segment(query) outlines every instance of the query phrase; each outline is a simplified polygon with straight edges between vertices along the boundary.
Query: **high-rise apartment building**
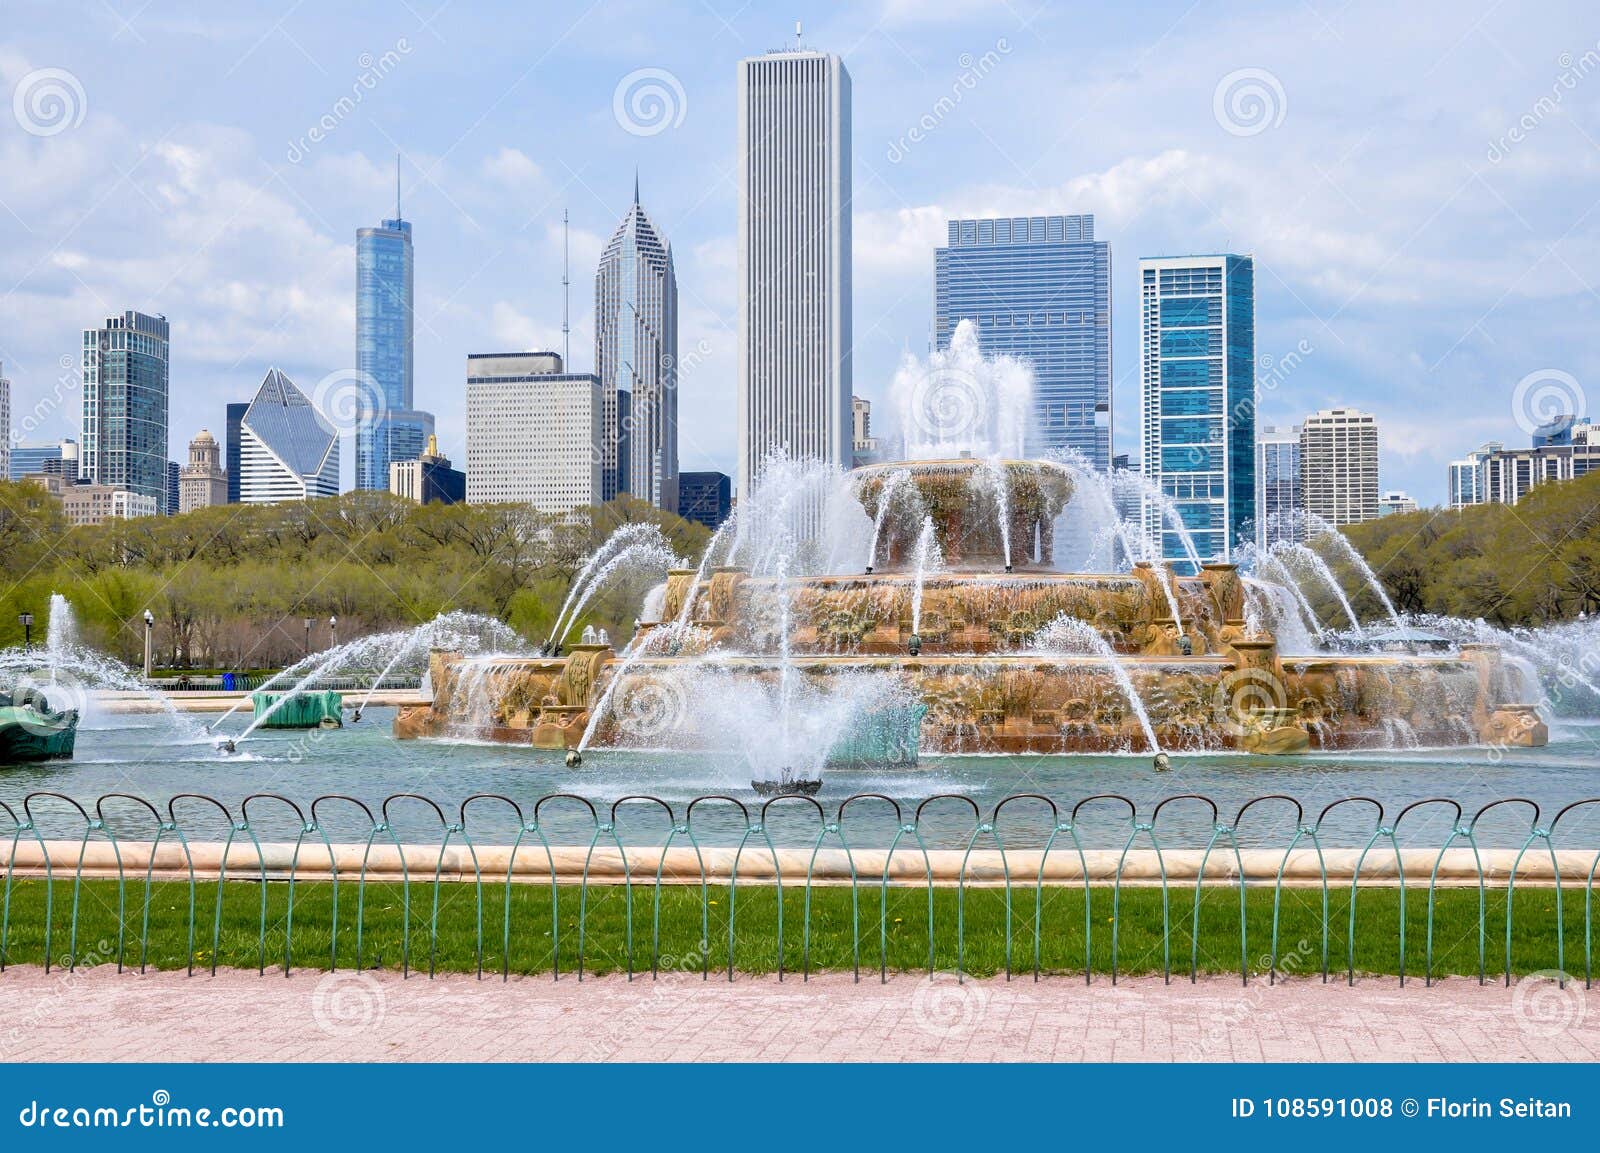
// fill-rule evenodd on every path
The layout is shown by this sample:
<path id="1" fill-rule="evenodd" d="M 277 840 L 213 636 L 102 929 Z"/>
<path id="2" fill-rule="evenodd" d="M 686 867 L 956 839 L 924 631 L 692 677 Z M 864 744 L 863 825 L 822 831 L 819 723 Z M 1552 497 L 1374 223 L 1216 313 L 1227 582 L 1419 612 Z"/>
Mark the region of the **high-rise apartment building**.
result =
<path id="1" fill-rule="evenodd" d="M 1168 499 L 1188 533 L 1200 560 L 1229 560 L 1242 532 L 1256 520 L 1256 408 L 1253 265 L 1251 256 L 1224 254 L 1144 259 L 1140 261 L 1141 460 L 1144 473 Z M 1159 537 L 1163 559 L 1181 561 L 1187 556 L 1181 534 L 1153 501 L 1144 501 L 1146 531 Z"/>
<path id="2" fill-rule="evenodd" d="M 739 492 L 747 495 L 765 459 L 775 451 L 847 467 L 851 459 L 851 79 L 839 56 L 797 48 L 742 60 L 738 67 L 738 366 Z"/>
<path id="3" fill-rule="evenodd" d="M 595 364 L 605 398 L 604 458 L 606 500 L 623 491 L 668 511 L 677 511 L 677 326 L 677 289 L 671 249 L 641 207 L 636 179 L 633 203 L 604 248 L 595 277 Z M 625 425 L 617 404 L 619 393 L 628 393 L 630 408 Z M 627 439 L 626 472 L 618 447 L 625 427 Z"/>
<path id="4" fill-rule="evenodd" d="M 1306 418 L 1302 425 L 1301 450 L 1303 502 L 1308 515 L 1338 526 L 1374 519 L 1379 515 L 1378 456 L 1378 430 L 1374 416 L 1348 407 L 1320 411 Z"/>
<path id="5" fill-rule="evenodd" d="M 544 513 L 567 514 L 578 508 L 604 502 L 604 398 L 598 375 L 564 373 L 561 356 L 552 352 L 469 354 L 466 385 L 467 457 L 466 500 L 470 503 L 523 502 Z"/>
<path id="6" fill-rule="evenodd" d="M 1258 547 L 1266 548 L 1281 541 L 1292 542 L 1304 539 L 1301 486 L 1300 425 L 1284 430 L 1273 425 L 1258 429 L 1256 473 L 1256 526 L 1255 539 Z"/>
<path id="7" fill-rule="evenodd" d="M 216 439 L 208 430 L 203 429 L 189 442 L 188 463 L 181 471 L 179 481 L 179 511 L 184 514 L 201 508 L 229 503 L 229 477 L 221 462 L 221 449 Z"/>
<path id="8" fill-rule="evenodd" d="M 1093 215 L 949 220 L 947 246 L 936 250 L 934 340 L 937 348 L 947 349 L 960 320 L 971 320 L 978 329 L 980 346 L 987 355 L 1008 354 L 1030 362 L 1035 379 L 1033 418 L 1025 433 L 1029 455 L 1045 455 L 1053 450 L 1074 449 L 1102 472 L 1111 469 L 1111 256 L 1108 242 L 1095 240 Z"/>
<path id="9" fill-rule="evenodd" d="M 414 264 L 411 223 L 400 216 L 397 168 L 397 199 L 395 219 L 381 221 L 380 227 L 357 230 L 357 327 L 356 368 L 364 398 L 356 430 L 355 488 L 387 490 L 391 460 L 413 460 L 425 449 L 428 437 L 434 434 L 434 418 L 430 413 L 414 409 Z"/>
<path id="10" fill-rule="evenodd" d="M 1530 447 L 1508 449 L 1500 442 L 1489 442 L 1449 466 L 1449 504 L 1456 509 L 1475 504 L 1495 503 L 1516 504 L 1538 485 L 1579 479 L 1600 468 L 1600 428 L 1587 421 L 1573 421 L 1557 440 L 1536 434 Z"/>
<path id="11" fill-rule="evenodd" d="M 167 491 L 169 389 L 169 327 L 166 318 L 130 311 L 106 319 L 102 327 L 84 330 L 82 350 L 83 404 L 80 468 L 83 481 L 127 490 L 154 499 L 158 511 L 165 507 Z"/>
<path id="12" fill-rule="evenodd" d="M 241 503 L 269 504 L 339 495 L 340 488 L 338 431 L 288 377 L 275 368 L 269 370 L 240 422 L 239 494 Z"/>

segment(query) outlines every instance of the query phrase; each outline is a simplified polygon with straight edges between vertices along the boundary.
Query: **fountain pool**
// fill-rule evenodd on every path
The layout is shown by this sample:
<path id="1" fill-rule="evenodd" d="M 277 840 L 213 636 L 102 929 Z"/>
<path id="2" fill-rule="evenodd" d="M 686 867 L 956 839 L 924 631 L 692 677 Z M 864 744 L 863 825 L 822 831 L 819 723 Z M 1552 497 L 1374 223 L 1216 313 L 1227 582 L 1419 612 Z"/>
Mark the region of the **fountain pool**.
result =
<path id="1" fill-rule="evenodd" d="M 391 735 L 395 709 L 373 706 L 367 721 L 338 730 L 259 730 L 234 756 L 220 756 L 210 743 L 158 714 L 92 717 L 80 731 L 74 760 L 0 767 L 0 800 L 17 810 L 30 792 L 59 792 L 85 802 L 111 792 L 128 792 L 162 804 L 174 794 L 197 791 L 232 807 L 252 793 L 276 793 L 304 804 L 322 794 L 344 793 L 376 806 L 386 796 L 408 792 L 434 798 L 453 820 L 460 801 L 475 793 L 500 793 L 530 808 L 544 794 L 576 793 L 604 806 L 630 793 L 660 796 L 681 813 L 686 802 L 702 794 L 731 794 L 755 812 L 759 802 L 750 789 L 751 754 L 591 749 L 578 769 L 567 768 L 561 752 L 467 740 L 406 741 Z M 1410 801 L 1438 796 L 1456 799 L 1468 811 L 1506 796 L 1528 796 L 1549 815 L 1571 801 L 1600 795 L 1600 722 L 1557 722 L 1546 747 L 1493 751 L 1476 748 L 1316 752 L 1290 758 L 1227 753 L 1173 754 L 1171 772 L 1155 775 L 1147 755 L 925 756 L 914 769 L 829 769 L 819 800 L 831 816 L 842 799 L 856 793 L 887 793 L 911 811 L 919 801 L 942 793 L 970 795 L 986 813 L 1010 793 L 1041 792 L 1066 808 L 1085 797 L 1110 792 L 1131 798 L 1145 815 L 1163 797 L 1189 793 L 1209 795 L 1228 816 L 1250 797 L 1278 793 L 1298 798 L 1312 818 L 1322 805 L 1346 796 L 1375 795 L 1393 812 Z M 931 803 L 923 823 L 930 847 L 960 848 L 971 827 L 971 809 L 955 801 Z M 1162 815 L 1164 845 L 1202 845 L 1210 831 L 1209 813 L 1180 803 Z M 1050 830 L 1040 808 L 1019 803 L 1001 821 L 1008 846 L 1037 847 Z M 1085 844 L 1119 848 L 1128 831 L 1123 811 L 1111 806 L 1085 811 Z M 814 811 L 788 800 L 768 822 L 778 842 L 802 843 L 816 831 Z M 743 821 L 729 804 L 697 808 L 695 820 L 708 842 L 736 840 Z M 488 804 L 471 812 L 470 830 L 478 843 L 504 843 L 516 832 L 504 809 Z M 404 838 L 438 842 L 438 817 L 417 802 L 396 809 L 396 825 Z M 551 839 L 585 844 L 592 830 L 576 804 L 552 807 Z M 62 803 L 46 800 L 35 804 L 46 836 L 81 837 L 82 821 Z M 267 803 L 251 811 L 263 839 L 292 840 L 298 830 L 286 808 Z M 1527 809 L 1506 808 L 1501 821 L 1490 820 L 1493 843 L 1520 845 L 1529 824 Z M 618 819 L 630 823 L 629 843 L 649 843 L 662 817 L 642 806 Z M 329 823 L 333 839 L 359 840 L 366 834 L 358 813 L 334 807 Z M 1264 844 L 1283 845 L 1291 817 L 1283 808 L 1253 813 L 1263 818 Z M 1418 845 L 1443 843 L 1442 806 L 1415 823 Z M 1350 811 L 1348 828 L 1328 840 L 1349 843 L 1371 829 L 1370 811 Z M 862 801 L 851 808 L 851 823 L 876 821 L 892 832 L 885 807 Z M 221 730 L 238 736 L 249 717 L 236 715 Z M 1241 843 L 1249 843 L 1251 829 L 1241 826 Z"/>

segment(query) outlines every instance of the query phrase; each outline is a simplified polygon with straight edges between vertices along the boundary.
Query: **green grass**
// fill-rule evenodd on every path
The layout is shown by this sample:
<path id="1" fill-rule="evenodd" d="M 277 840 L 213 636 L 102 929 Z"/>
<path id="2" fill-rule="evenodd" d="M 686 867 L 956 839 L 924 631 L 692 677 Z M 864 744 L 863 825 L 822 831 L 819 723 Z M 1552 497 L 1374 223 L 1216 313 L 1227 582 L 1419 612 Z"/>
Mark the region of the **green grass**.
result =
<path id="1" fill-rule="evenodd" d="M 749 973 L 772 973 L 778 965 L 778 894 L 774 888 L 746 885 L 733 897 L 724 886 L 709 890 L 709 948 L 701 949 L 701 892 L 697 886 L 662 888 L 659 949 L 662 969 L 727 969 L 729 912 L 735 917 L 735 969 Z M 198 968 L 284 964 L 288 885 L 267 884 L 264 939 L 259 884 L 231 881 L 224 891 L 220 938 L 212 950 L 217 884 L 201 883 L 195 891 L 194 964 Z M 549 886 L 512 886 L 509 958 L 505 950 L 505 886 L 484 885 L 482 966 L 486 972 L 548 973 L 554 959 Z M 958 891 L 939 887 L 933 893 L 934 967 L 984 975 L 1006 970 L 1005 892 L 997 889 L 970 889 L 965 897 L 963 945 L 958 958 Z M 1120 894 L 1117 968 L 1122 973 L 1160 973 L 1163 968 L 1161 891 L 1139 887 Z M 1359 892 L 1354 964 L 1358 973 L 1399 973 L 1399 891 L 1377 887 Z M 1478 973 L 1477 889 L 1438 892 L 1432 970 L 1437 975 Z M 1556 892 L 1529 887 L 1516 893 L 1510 968 L 1517 974 L 1557 967 Z M 1321 890 L 1285 889 L 1279 934 L 1279 971 L 1309 976 L 1322 972 Z M 1045 972 L 1085 971 L 1083 889 L 1046 888 L 1040 963 Z M 622 887 L 594 887 L 588 893 L 583 960 L 586 973 L 626 970 L 626 898 Z M 188 964 L 189 885 L 156 883 L 150 897 L 147 964 L 155 969 L 182 969 Z M 440 971 L 477 971 L 476 892 L 472 884 L 441 885 L 435 964 Z M 928 965 L 928 902 L 926 889 L 890 888 L 885 918 L 888 969 L 916 971 Z M 810 959 L 812 970 L 852 969 L 851 890 L 821 886 L 812 891 Z M 1204 973 L 1239 972 L 1239 904 L 1236 888 L 1208 886 L 1202 899 L 1197 966 Z M 363 967 L 400 968 L 405 917 L 401 885 L 367 885 L 360 951 Z M 81 965 L 117 960 L 118 886 L 112 881 L 85 881 L 80 895 L 76 943 Z M 295 967 L 328 967 L 333 885 L 303 881 L 294 888 L 292 960 Z M 46 885 L 33 879 L 13 882 L 5 963 L 40 964 L 45 956 Z M 1264 973 L 1271 947 L 1272 890 L 1248 890 L 1246 966 Z M 1021 885 L 1013 890 L 1012 967 L 1017 973 L 1033 970 L 1035 890 Z M 413 882 L 410 891 L 410 966 L 426 970 L 429 963 L 433 885 Z M 1090 970 L 1109 973 L 1112 961 L 1112 894 L 1108 886 L 1092 892 Z M 1170 894 L 1170 957 L 1174 973 L 1189 972 L 1193 891 L 1175 888 Z M 783 956 L 785 969 L 797 972 L 804 964 L 804 890 L 788 886 L 783 893 Z M 1575 886 L 1564 891 L 1565 969 L 1581 977 L 1585 970 L 1584 892 Z M 563 973 L 578 967 L 580 889 L 571 885 L 559 894 L 559 960 Z M 865 971 L 879 966 L 880 894 L 875 885 L 859 890 L 860 964 Z M 1406 972 L 1423 973 L 1428 894 L 1413 889 L 1406 893 Z M 654 890 L 637 886 L 633 893 L 633 968 L 651 968 Z M 1329 969 L 1342 974 L 1348 962 L 1349 889 L 1329 893 Z M 56 881 L 50 933 L 53 964 L 72 953 L 72 884 Z M 1487 973 L 1505 971 L 1505 892 L 1489 892 L 1485 921 Z M 344 881 L 338 890 L 340 968 L 357 964 L 357 885 Z M 142 949 L 143 882 L 127 883 L 123 961 L 137 966 Z"/>

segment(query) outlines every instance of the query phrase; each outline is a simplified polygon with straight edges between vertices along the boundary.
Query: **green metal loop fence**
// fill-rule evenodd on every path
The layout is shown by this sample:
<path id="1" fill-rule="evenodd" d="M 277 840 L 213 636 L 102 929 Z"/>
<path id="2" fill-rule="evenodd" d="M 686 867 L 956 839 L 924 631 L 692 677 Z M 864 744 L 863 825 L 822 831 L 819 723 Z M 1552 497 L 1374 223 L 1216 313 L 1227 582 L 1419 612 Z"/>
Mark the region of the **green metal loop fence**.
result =
<path id="1" fill-rule="evenodd" d="M 1453 949 L 1457 973 L 1474 947 L 1478 982 L 1488 982 L 1490 913 L 1504 916 L 1499 976 L 1542 962 L 1565 984 L 1569 933 L 1579 932 L 1577 888 L 1581 888 L 1584 987 L 1593 984 L 1595 878 L 1600 869 L 1600 797 L 1573 801 L 1546 821 L 1533 799 L 1508 796 L 1468 812 L 1446 796 L 1409 801 L 1391 817 L 1377 797 L 1349 795 L 1324 805 L 1313 819 L 1300 799 L 1280 793 L 1251 797 L 1229 814 L 1203 794 L 1170 795 L 1145 808 L 1122 794 L 1093 794 L 1066 805 L 1042 793 L 1013 793 L 986 812 L 972 796 L 939 793 L 908 805 L 884 793 L 858 793 L 828 805 L 812 796 L 776 796 L 757 805 L 720 793 L 678 801 L 631 793 L 602 806 L 576 793 L 547 794 L 527 805 L 504 793 L 473 793 L 451 809 L 417 792 L 371 800 L 326 793 L 305 804 L 278 793 L 252 793 L 234 806 L 202 793 L 179 793 L 161 803 L 127 792 L 106 793 L 90 803 L 50 790 L 0 805 L 0 845 L 8 846 L 0 905 L 0 972 L 20 961 L 77 970 L 91 917 L 106 930 L 102 958 L 144 972 L 152 965 L 157 895 L 187 974 L 248 958 L 260 975 L 272 968 L 378 966 L 397 935 L 401 977 L 420 969 L 423 932 L 430 978 L 445 960 L 476 975 L 532 967 L 585 980 L 600 934 L 607 969 L 657 978 L 667 966 L 709 977 L 715 952 L 728 981 L 747 970 L 813 976 L 822 921 L 838 945 L 830 963 L 861 980 L 875 905 L 879 980 L 896 967 L 938 971 L 942 954 L 964 980 L 978 935 L 996 936 L 994 972 L 1065 971 L 1123 976 L 1129 931 L 1138 929 L 1142 963 L 1172 982 L 1175 949 L 1188 948 L 1190 981 L 1236 964 L 1241 982 L 1315 970 L 1328 982 L 1335 925 L 1342 931 L 1347 984 L 1384 949 L 1402 986 L 1417 960 L 1408 954 L 1408 886 L 1426 889 L 1422 975 L 1429 986 L 1439 977 L 1441 948 Z M 695 948 L 675 958 L 663 951 L 666 934 L 683 937 L 683 914 L 694 916 Z M 1290 894 L 1305 935 L 1286 960 L 1284 931 Z M 341 917 L 355 872 L 354 961 Z M 1443 938 L 1442 894 L 1453 889 L 1450 937 Z M 383 935 L 373 944 L 373 904 L 381 891 Z M 547 893 L 548 923 L 527 897 Z M 441 957 L 449 914 L 455 956 Z M 648 966 L 641 893 L 648 887 Z M 204 915 L 210 913 L 209 949 L 199 948 Z M 1549 955 L 1520 957 L 1530 939 Z M 1347 907 L 1335 919 L 1335 879 Z"/>

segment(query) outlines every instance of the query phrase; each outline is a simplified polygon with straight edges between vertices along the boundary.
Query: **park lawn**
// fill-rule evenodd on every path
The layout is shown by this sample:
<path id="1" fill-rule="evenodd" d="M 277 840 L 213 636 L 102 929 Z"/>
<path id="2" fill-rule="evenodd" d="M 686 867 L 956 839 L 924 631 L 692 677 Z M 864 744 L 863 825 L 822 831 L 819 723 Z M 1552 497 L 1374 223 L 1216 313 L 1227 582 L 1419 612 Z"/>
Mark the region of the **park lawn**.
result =
<path id="1" fill-rule="evenodd" d="M 369 883 L 364 890 L 359 966 L 521 974 L 550 973 L 555 956 L 550 886 L 511 885 L 509 950 L 506 946 L 506 885 L 485 883 L 480 891 L 471 883 L 444 883 L 438 887 L 437 941 L 430 939 L 435 886 L 415 881 L 409 888 L 409 942 L 405 890 L 397 883 Z M 734 924 L 733 969 L 757 975 L 778 969 L 778 890 L 753 884 L 702 890 L 697 886 L 664 886 L 660 891 L 658 966 L 663 970 L 727 972 L 730 921 Z M 857 890 L 858 953 L 852 943 L 852 891 L 846 886 L 811 890 L 809 963 L 812 970 L 877 970 L 882 938 L 889 971 L 918 971 L 929 967 L 928 891 L 890 887 L 883 917 L 877 885 Z M 201 881 L 194 890 L 193 962 L 196 969 L 284 967 L 288 924 L 289 884 L 267 884 L 264 935 L 260 884 L 230 880 L 224 891 L 220 931 L 212 947 L 218 885 Z M 933 968 L 985 975 L 1006 972 L 1006 895 L 1004 889 L 968 889 L 961 908 L 956 888 L 933 890 Z M 1112 970 L 1113 890 L 1097 886 L 1090 895 L 1090 949 L 1086 965 L 1083 888 L 1045 887 L 1038 964 L 1045 973 L 1108 973 Z M 1585 890 L 1574 885 L 1561 893 L 1564 963 L 1559 965 L 1555 889 L 1526 887 L 1515 894 L 1510 967 L 1513 974 L 1561 968 L 1585 977 Z M 573 974 L 579 965 L 580 905 L 583 913 L 582 965 L 586 974 L 627 970 L 628 893 L 622 886 L 593 886 L 584 901 L 576 885 L 561 887 L 557 898 L 560 972 Z M 181 970 L 190 964 L 190 888 L 186 882 L 156 882 L 150 890 L 148 942 L 143 941 L 144 883 L 130 878 L 123 891 L 121 959 L 126 965 Z M 58 878 L 49 894 L 51 963 L 63 964 L 76 948 L 79 965 L 118 961 L 118 885 L 95 879 L 81 884 L 74 945 L 72 881 Z M 1163 897 L 1159 888 L 1123 888 L 1119 898 L 1116 971 L 1129 974 L 1163 972 Z M 1435 975 L 1479 973 L 1478 891 L 1441 889 L 1436 898 L 1432 970 Z M 1358 893 L 1354 957 L 1356 973 L 1399 974 L 1399 890 L 1369 887 Z M 1284 889 L 1279 923 L 1278 972 L 1307 977 L 1323 973 L 1321 889 Z M 1240 972 L 1239 890 L 1220 884 L 1203 891 L 1195 965 L 1200 973 Z M 291 965 L 326 969 L 330 963 L 334 885 L 300 881 L 294 885 Z M 4 960 L 7 965 L 44 963 L 47 892 L 43 879 L 17 879 L 11 890 Z M 1265 974 L 1271 952 L 1273 891 L 1247 889 L 1246 969 Z M 1019 885 L 1012 890 L 1011 971 L 1033 972 L 1035 889 Z M 790 885 L 781 892 L 784 970 L 797 973 L 806 965 L 804 888 Z M 1174 888 L 1169 895 L 1170 971 L 1187 975 L 1192 958 L 1193 891 Z M 651 970 L 655 889 L 636 885 L 632 892 L 632 968 Z M 1422 976 L 1426 942 L 1428 892 L 1407 890 L 1405 973 Z M 1347 970 L 1350 889 L 1328 893 L 1328 969 L 1337 975 Z M 1506 893 L 1490 891 L 1484 918 L 1485 969 L 1491 977 L 1504 974 Z M 358 885 L 338 884 L 338 967 L 358 964 Z M 701 948 L 703 911 L 710 940 Z"/>

